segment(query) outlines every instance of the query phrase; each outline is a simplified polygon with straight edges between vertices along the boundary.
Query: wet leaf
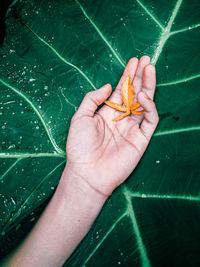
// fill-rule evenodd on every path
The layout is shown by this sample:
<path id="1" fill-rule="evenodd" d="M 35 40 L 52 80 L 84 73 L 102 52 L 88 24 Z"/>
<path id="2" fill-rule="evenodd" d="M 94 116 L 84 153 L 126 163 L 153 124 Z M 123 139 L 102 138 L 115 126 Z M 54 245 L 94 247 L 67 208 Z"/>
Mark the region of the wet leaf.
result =
<path id="1" fill-rule="evenodd" d="M 160 117 L 160 123 L 140 163 L 128 180 L 113 193 L 87 236 L 68 260 L 66 266 L 177 266 L 199 266 L 199 228 L 200 220 L 199 203 L 200 199 L 199 184 L 200 132 L 199 93 L 200 71 L 200 4 L 198 0 L 146 1 L 137 0 L 133 1 L 97 1 L 93 0 L 81 1 L 57 1 L 21 0 L 14 4 L 7 16 L 6 25 L 6 34 L 3 45 L 0 49 L 0 165 L 0 220 L 2 245 L 6 243 L 8 253 L 14 242 L 10 235 L 17 236 L 22 222 L 34 215 L 34 211 L 51 195 L 60 178 L 65 162 L 65 144 L 71 118 L 86 92 L 100 87 L 109 82 L 115 87 L 128 60 L 133 56 L 140 57 L 145 54 L 150 56 L 157 69 L 157 86 L 155 100 Z"/>

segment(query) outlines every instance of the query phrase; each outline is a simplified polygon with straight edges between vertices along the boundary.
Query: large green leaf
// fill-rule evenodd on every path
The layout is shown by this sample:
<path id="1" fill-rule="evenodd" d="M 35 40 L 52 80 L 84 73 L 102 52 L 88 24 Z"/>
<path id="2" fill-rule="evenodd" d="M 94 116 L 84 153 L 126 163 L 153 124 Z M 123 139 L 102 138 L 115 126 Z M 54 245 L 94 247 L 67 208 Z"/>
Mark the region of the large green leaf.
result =
<path id="1" fill-rule="evenodd" d="M 67 262 L 67 266 L 141 266 L 197 266 L 200 262 L 199 230 L 200 220 L 199 204 L 200 200 L 199 182 L 200 170 L 199 166 L 200 152 L 200 115 L 199 111 L 200 99 L 199 93 L 200 69 L 200 0 L 180 0 L 176 1 L 150 0 L 104 1 L 88 0 L 81 1 L 23 0 L 17 2 L 8 14 L 6 37 L 0 52 L 0 88 L 1 92 L 0 107 L 0 142 L 1 146 L 0 157 L 0 214 L 1 236 L 2 244 L 7 243 L 7 253 L 12 247 L 11 234 L 19 237 L 18 233 L 24 222 L 35 221 L 35 212 L 45 200 L 49 198 L 58 182 L 65 164 L 65 144 L 70 120 L 86 92 L 98 88 L 108 82 L 115 87 L 129 58 L 135 56 L 140 57 L 145 54 L 150 56 L 157 69 L 157 87 L 155 99 L 160 117 L 160 122 L 149 146 L 140 163 L 129 179 L 113 193 L 87 236 Z"/>

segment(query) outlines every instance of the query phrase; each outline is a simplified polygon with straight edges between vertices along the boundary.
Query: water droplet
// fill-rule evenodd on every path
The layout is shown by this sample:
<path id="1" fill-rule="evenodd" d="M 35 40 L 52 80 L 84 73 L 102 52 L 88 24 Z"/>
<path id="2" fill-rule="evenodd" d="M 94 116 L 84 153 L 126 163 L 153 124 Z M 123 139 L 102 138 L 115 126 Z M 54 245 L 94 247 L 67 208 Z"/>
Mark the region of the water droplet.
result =
<path id="1" fill-rule="evenodd" d="M 39 129 L 39 126 L 36 126 L 36 129 Z"/>
<path id="2" fill-rule="evenodd" d="M 146 198 L 146 194 L 142 194 L 142 198 Z"/>
<path id="3" fill-rule="evenodd" d="M 15 206 L 16 204 L 16 203 L 12 197 L 11 196 L 11 201 L 12 201 Z"/>
<path id="4" fill-rule="evenodd" d="M 156 163 L 159 164 L 160 162 L 160 160 L 156 160 Z"/>
<path id="5" fill-rule="evenodd" d="M 37 79 L 31 78 L 30 77 L 29 82 L 32 82 L 36 80 Z"/>
<path id="6" fill-rule="evenodd" d="M 14 148 L 15 148 L 15 144 L 11 144 L 8 148 L 8 150 Z"/>

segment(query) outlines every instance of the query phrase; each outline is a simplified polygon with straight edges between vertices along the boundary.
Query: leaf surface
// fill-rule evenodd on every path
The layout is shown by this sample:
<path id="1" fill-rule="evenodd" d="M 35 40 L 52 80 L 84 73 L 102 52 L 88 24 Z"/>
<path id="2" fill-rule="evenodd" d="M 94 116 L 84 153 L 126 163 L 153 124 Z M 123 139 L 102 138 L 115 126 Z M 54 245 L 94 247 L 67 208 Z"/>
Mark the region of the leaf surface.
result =
<path id="1" fill-rule="evenodd" d="M 90 0 L 84 1 L 22 0 L 13 5 L 6 19 L 7 30 L 4 43 L 0 50 L 0 131 L 0 217 L 2 256 L 12 249 L 22 236 L 23 222 L 29 223 L 36 220 L 35 210 L 51 195 L 60 178 L 65 162 L 65 144 L 71 118 L 86 93 L 109 82 L 116 85 L 128 60 L 133 56 L 140 57 L 146 54 L 150 56 L 157 69 L 157 86 L 155 100 L 160 118 L 159 125 L 139 165 L 126 182 L 116 190 L 108 200 L 101 213 L 88 234 L 68 260 L 66 266 L 178 266 L 197 266 L 199 262 L 199 232 L 200 214 L 199 210 L 200 194 L 199 189 L 200 127 L 199 98 L 200 68 L 200 8 L 198 0 L 157 1 L 153 0 L 101 1 Z M 18 239 L 13 241 L 12 234 Z M 6 250 L 2 248 L 6 242 Z"/>

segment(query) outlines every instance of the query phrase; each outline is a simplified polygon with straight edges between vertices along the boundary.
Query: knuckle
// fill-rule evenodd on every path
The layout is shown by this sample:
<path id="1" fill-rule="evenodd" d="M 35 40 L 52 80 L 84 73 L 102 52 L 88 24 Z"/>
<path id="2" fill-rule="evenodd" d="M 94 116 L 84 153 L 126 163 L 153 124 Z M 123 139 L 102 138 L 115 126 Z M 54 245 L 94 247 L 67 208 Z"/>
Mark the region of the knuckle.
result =
<path id="1" fill-rule="evenodd" d="M 154 101 L 150 99 L 148 100 L 151 102 L 151 106 L 153 110 L 156 110 L 156 106 Z"/>
<path id="2" fill-rule="evenodd" d="M 85 95 L 85 99 L 88 101 L 89 99 L 90 101 L 93 100 L 94 97 L 93 92 L 94 91 L 90 91 L 86 93 L 88 94 Z"/>
<path id="3" fill-rule="evenodd" d="M 92 91 L 91 91 L 87 92 L 87 93 L 85 97 L 87 98 L 91 98 L 92 95 Z"/>
<path id="4" fill-rule="evenodd" d="M 157 112 L 156 111 L 155 120 L 156 125 L 157 125 L 159 121 L 159 117 Z"/>

